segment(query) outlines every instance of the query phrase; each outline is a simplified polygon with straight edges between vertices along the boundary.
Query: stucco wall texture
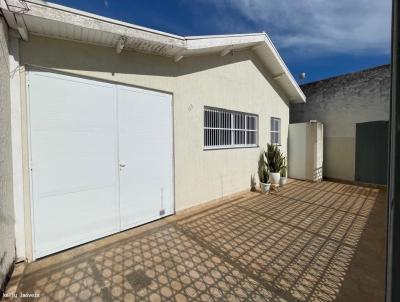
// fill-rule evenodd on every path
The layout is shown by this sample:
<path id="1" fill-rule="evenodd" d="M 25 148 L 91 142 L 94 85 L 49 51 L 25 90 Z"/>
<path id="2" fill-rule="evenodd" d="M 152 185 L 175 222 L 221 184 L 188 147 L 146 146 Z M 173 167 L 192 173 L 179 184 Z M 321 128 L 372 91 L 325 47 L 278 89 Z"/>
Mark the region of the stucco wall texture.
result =
<path id="1" fill-rule="evenodd" d="M 257 163 L 260 152 L 270 140 L 270 116 L 280 117 L 282 121 L 282 151 L 286 154 L 289 117 L 289 107 L 286 97 L 276 86 L 257 57 L 250 51 L 237 52 L 222 57 L 218 54 L 214 55 L 185 58 L 176 63 L 171 59 L 124 50 L 121 54 L 116 54 L 115 49 L 41 37 L 31 35 L 28 43 L 20 41 L 20 51 L 21 65 L 34 66 L 55 69 L 73 74 L 173 93 L 175 191 L 175 210 L 180 210 L 250 188 L 251 176 L 257 177 Z M 203 150 L 203 114 L 204 106 L 209 106 L 257 114 L 259 118 L 259 148 L 224 149 L 220 150 Z"/>
<path id="2" fill-rule="evenodd" d="M 312 120 L 321 121 L 324 125 L 324 177 L 354 181 L 355 175 L 355 134 L 356 123 L 389 120 L 390 76 L 390 65 L 384 65 L 370 69 L 303 85 L 301 87 L 307 98 L 307 102 L 303 104 L 291 104 L 290 109 L 290 123 L 306 122 Z"/>
<path id="3" fill-rule="evenodd" d="M 0 134 L 0 295 L 3 288 L 5 280 L 15 258 L 14 212 L 13 203 L 12 174 L 11 132 L 10 97 L 9 62 L 7 26 L 2 18 L 0 18 L 0 123 L 1 127 Z"/>

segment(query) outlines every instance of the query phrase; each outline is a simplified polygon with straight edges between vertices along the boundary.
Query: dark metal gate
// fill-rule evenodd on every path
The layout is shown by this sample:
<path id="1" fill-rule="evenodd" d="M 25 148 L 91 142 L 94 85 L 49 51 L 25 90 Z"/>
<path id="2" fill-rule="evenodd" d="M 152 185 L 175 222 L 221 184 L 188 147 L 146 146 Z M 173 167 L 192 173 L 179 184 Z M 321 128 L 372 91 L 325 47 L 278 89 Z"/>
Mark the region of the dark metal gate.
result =
<path id="1" fill-rule="evenodd" d="M 374 122 L 356 123 L 356 143 L 355 166 L 355 180 L 361 182 L 386 185 L 387 181 L 387 163 L 388 141 L 388 121 L 372 121 Z"/>

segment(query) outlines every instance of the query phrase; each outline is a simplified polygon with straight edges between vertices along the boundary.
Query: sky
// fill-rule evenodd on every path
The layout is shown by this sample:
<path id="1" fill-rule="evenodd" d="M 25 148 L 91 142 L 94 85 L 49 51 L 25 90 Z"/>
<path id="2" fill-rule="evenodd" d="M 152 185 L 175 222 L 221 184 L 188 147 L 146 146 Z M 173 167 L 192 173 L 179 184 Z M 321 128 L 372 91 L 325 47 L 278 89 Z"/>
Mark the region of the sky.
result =
<path id="1" fill-rule="evenodd" d="M 50 0 L 52 2 L 123 21 L 178 35 L 187 36 L 260 32 L 264 31 L 269 35 L 292 74 L 301 84 L 381 65 L 390 63 L 390 44 L 391 0 L 92 0 L 88 1 L 76 0 Z M 299 80 L 298 76 L 301 72 L 306 72 L 306 80 Z"/>

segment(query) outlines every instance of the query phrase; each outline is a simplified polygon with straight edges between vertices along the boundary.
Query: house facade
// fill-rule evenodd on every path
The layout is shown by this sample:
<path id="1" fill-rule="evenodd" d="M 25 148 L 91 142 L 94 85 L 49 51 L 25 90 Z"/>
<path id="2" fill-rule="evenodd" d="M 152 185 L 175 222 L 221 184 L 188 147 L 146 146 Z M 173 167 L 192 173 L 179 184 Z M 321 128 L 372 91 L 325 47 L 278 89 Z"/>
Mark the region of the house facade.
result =
<path id="1" fill-rule="evenodd" d="M 323 173 L 324 177 L 342 180 L 381 184 L 386 184 L 387 139 L 387 128 L 389 117 L 390 89 L 390 65 L 385 65 L 302 85 L 302 89 L 307 98 L 307 104 L 290 104 L 290 123 L 299 123 L 317 120 L 324 124 L 324 162 Z"/>
<path id="2" fill-rule="evenodd" d="M 25 1 L 22 7 L 20 1 L 1 1 L 3 14 L 1 40 L 5 52 L 0 71 L 2 83 L 7 88 L 1 92 L 2 137 L 0 153 L 2 157 L 1 173 L 5 185 L 1 187 L 1 204 L 12 219 L 0 228 L 0 246 L 10 248 L 2 272 L 6 272 L 9 259 L 24 259 L 31 261 L 58 251 L 170 215 L 176 212 L 250 188 L 252 177 L 257 178 L 257 162 L 260 152 L 273 137 L 286 154 L 290 103 L 306 100 L 266 33 L 222 36 L 182 37 L 147 29 L 41 1 Z M 16 7 L 25 11 L 17 15 Z"/>

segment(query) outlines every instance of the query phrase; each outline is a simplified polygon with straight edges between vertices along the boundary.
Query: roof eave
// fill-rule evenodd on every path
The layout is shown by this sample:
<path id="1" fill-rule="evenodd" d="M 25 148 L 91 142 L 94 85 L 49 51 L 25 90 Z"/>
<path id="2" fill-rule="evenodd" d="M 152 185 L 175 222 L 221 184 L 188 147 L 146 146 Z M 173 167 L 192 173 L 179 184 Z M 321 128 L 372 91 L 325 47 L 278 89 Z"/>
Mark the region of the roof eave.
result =
<path id="1" fill-rule="evenodd" d="M 251 49 L 261 58 L 271 75 L 287 96 L 289 101 L 295 103 L 304 103 L 306 98 L 302 91 L 285 64 L 266 32 L 258 33 L 205 36 L 192 36 L 184 37 L 150 29 L 74 9 L 40 0 L 28 0 L 24 1 L 14 0 L 0 0 L 0 9 L 9 15 L 13 14 L 11 21 L 16 21 L 9 25 L 20 33 L 22 38 L 26 40 L 30 30 L 29 21 L 42 20 L 40 26 L 34 29 L 31 33 L 58 38 L 44 31 L 54 23 L 63 24 L 71 30 L 89 31 L 93 33 L 105 33 L 110 40 L 106 43 L 100 44 L 103 46 L 116 47 L 117 54 L 121 52 L 122 48 L 132 49 L 172 58 L 176 62 L 192 54 L 209 54 L 218 52 L 223 56 L 233 50 Z M 96 44 L 91 41 L 82 38 L 82 42 Z M 36 32 L 41 30 L 44 32 Z"/>
<path id="2" fill-rule="evenodd" d="M 266 33 L 265 34 L 265 42 L 267 45 L 271 50 L 276 60 L 284 73 L 284 75 L 290 83 L 292 87 L 291 87 L 292 92 L 290 96 L 289 94 L 289 101 L 293 103 L 305 103 L 306 101 L 306 97 L 300 87 L 287 67 L 279 53 L 275 47 L 272 41 Z"/>

